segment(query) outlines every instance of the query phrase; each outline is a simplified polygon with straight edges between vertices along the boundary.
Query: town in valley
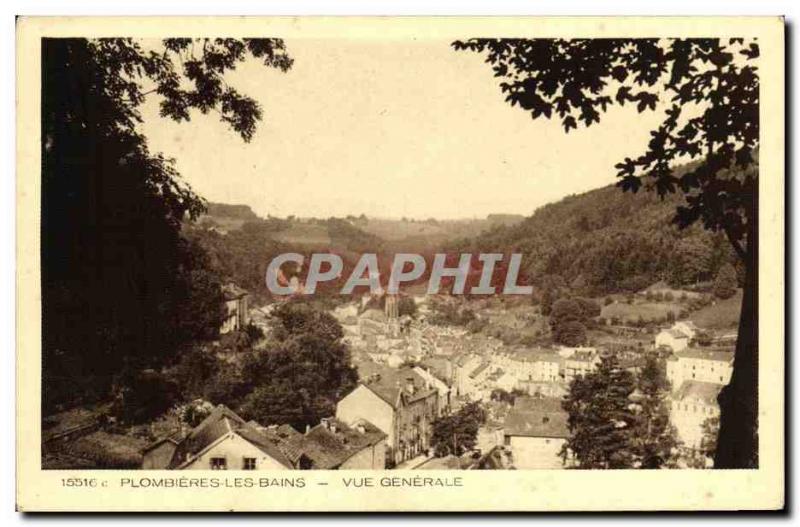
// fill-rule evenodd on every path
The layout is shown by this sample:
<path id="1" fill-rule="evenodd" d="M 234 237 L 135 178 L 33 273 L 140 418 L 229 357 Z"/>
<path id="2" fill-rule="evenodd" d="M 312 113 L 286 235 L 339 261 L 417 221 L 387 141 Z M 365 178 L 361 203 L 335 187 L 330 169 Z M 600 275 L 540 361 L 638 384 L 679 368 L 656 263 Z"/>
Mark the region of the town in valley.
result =
<path id="1" fill-rule="evenodd" d="M 759 41 L 746 38 L 385 38 L 376 31 L 374 38 L 41 38 L 41 43 L 41 245 L 41 469 L 280 470 L 557 470 L 758 468 L 758 301 Z M 431 475 L 377 474 L 388 481 L 429 481 Z M 417 255 L 418 273 L 396 262 L 396 255 Z M 396 288 L 394 270 L 409 278 Z"/>
<path id="2" fill-rule="evenodd" d="M 334 290 L 320 298 L 304 294 L 301 275 L 278 277 L 294 294 L 271 297 L 263 284 L 256 294 L 233 282 L 221 284 L 221 321 L 217 332 L 174 364 L 149 375 L 174 379 L 181 389 L 173 399 L 156 401 L 152 416 L 145 418 L 122 418 L 114 407 L 120 400 L 62 410 L 44 418 L 44 467 L 237 470 L 456 469 L 553 469 L 580 468 L 568 445 L 573 429 L 566 403 L 576 380 L 591 378 L 601 365 L 628 374 L 631 388 L 626 404 L 634 418 L 639 411 L 645 374 L 661 384 L 654 399 L 669 420 L 664 425 L 671 468 L 711 468 L 718 415 L 717 395 L 731 378 L 740 296 L 736 280 L 723 266 L 714 281 L 682 287 L 659 281 L 637 290 L 590 298 L 575 294 L 582 284 L 559 285 L 530 296 L 427 294 L 424 282 L 394 294 L 366 289 L 346 297 Z M 354 374 L 348 387 L 313 416 L 302 415 L 281 421 L 281 412 L 253 401 L 259 395 L 237 396 L 236 378 L 256 364 L 264 354 L 280 354 L 289 322 L 299 325 L 288 330 L 309 333 L 329 325 L 331 352 L 342 352 Z M 226 243 L 247 225 L 227 206 L 218 206 L 218 216 L 208 215 L 190 230 L 194 237 Z M 315 222 L 296 220 L 282 232 L 308 230 Z M 293 406 L 291 386 L 278 406 Z M 296 345 L 319 346 L 298 333 Z M 290 368 L 315 368 L 299 358 Z M 340 220 L 355 229 L 364 219 Z M 342 381 L 322 378 L 323 386 Z M 300 354 L 304 351 L 289 346 L 289 353 Z M 272 222 L 255 218 L 253 225 Z"/>

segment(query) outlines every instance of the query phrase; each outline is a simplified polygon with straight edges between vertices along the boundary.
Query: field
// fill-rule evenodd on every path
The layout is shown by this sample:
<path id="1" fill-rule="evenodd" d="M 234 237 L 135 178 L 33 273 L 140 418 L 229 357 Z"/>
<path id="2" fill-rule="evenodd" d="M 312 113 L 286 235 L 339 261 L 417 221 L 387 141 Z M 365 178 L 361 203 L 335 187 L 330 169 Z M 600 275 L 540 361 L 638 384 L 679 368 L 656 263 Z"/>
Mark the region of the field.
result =
<path id="1" fill-rule="evenodd" d="M 608 320 L 614 318 L 631 322 L 637 321 L 640 317 L 646 321 L 661 320 L 668 316 L 668 312 L 672 312 L 676 317 L 685 308 L 679 302 L 659 302 L 635 301 L 631 305 L 621 300 L 614 303 L 603 307 L 600 315 Z"/>
<path id="2" fill-rule="evenodd" d="M 715 329 L 730 329 L 738 326 L 742 300 L 742 291 L 738 290 L 734 296 L 725 300 L 716 300 L 714 304 L 705 307 L 695 312 L 690 315 L 691 320 L 698 326 L 702 328 Z"/>
<path id="3" fill-rule="evenodd" d="M 273 236 L 277 240 L 292 245 L 306 245 L 324 247 L 330 247 L 332 242 L 325 225 L 312 224 L 292 222 L 288 229 L 280 231 Z"/>

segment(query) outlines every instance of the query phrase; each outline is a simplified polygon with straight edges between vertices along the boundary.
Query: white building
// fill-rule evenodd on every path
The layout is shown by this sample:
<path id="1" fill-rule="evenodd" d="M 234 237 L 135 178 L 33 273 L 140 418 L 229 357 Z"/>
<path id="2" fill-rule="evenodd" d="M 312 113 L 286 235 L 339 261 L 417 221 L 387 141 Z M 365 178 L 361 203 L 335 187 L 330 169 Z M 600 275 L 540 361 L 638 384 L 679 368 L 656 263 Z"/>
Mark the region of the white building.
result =
<path id="1" fill-rule="evenodd" d="M 719 409 L 717 401 L 717 396 L 722 388 L 721 384 L 698 381 L 693 381 L 689 380 L 682 383 L 678 391 L 673 393 L 670 418 L 677 431 L 678 438 L 686 448 L 696 449 L 700 448 L 703 437 L 703 425 L 706 420 L 719 416 Z"/>
<path id="2" fill-rule="evenodd" d="M 561 456 L 562 449 L 569 435 L 567 423 L 568 415 L 562 408 L 560 399 L 542 398 L 517 398 L 515 405 L 506 417 L 504 425 L 504 448 L 511 450 L 512 464 L 517 469 L 557 469 L 564 468 L 564 462 Z"/>
<path id="3" fill-rule="evenodd" d="M 248 300 L 248 292 L 232 283 L 227 284 L 223 288 L 223 294 L 225 305 L 225 318 L 220 328 L 220 333 L 223 334 L 243 328 L 249 323 Z"/>
<path id="4" fill-rule="evenodd" d="M 674 323 L 671 328 L 660 331 L 655 338 L 655 347 L 658 348 L 663 346 L 669 348 L 675 352 L 680 351 L 687 348 L 696 336 L 699 330 L 693 322 L 689 321 L 679 321 Z"/>
<path id="5" fill-rule="evenodd" d="M 671 382 L 673 392 L 677 391 L 685 381 L 697 381 L 711 383 L 723 386 L 729 384 L 732 373 L 734 353 L 726 349 L 688 348 L 675 353 L 667 360 L 666 369 L 667 379 Z"/>
<path id="6" fill-rule="evenodd" d="M 678 331 L 671 328 L 660 331 L 655 338 L 655 348 L 664 347 L 668 347 L 674 352 L 680 351 L 687 348 L 689 345 L 690 340 L 688 336 L 679 331 Z"/>
<path id="7" fill-rule="evenodd" d="M 280 470 L 293 468 L 292 460 L 275 443 L 252 424 L 245 421 L 225 406 L 221 405 L 213 410 L 210 415 L 184 437 L 178 438 L 173 437 L 161 439 L 152 444 L 144 451 L 142 469 L 212 470 Z"/>
<path id="8" fill-rule="evenodd" d="M 336 418 L 346 423 L 352 423 L 362 419 L 372 423 L 387 435 L 386 442 L 386 457 L 388 465 L 393 465 L 420 455 L 429 449 L 433 422 L 439 415 L 438 407 L 439 395 L 435 388 L 411 368 L 394 369 L 376 366 L 358 368 L 363 380 L 355 389 L 337 403 Z"/>

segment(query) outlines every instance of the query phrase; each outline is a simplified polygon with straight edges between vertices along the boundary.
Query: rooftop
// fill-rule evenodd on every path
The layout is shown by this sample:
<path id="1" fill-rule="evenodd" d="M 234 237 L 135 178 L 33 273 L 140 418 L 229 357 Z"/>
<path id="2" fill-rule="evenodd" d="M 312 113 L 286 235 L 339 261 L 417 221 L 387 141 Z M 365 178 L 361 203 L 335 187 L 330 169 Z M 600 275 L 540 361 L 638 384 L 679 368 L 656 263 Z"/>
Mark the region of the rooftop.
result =
<path id="1" fill-rule="evenodd" d="M 705 348 L 691 347 L 674 353 L 674 357 L 679 358 L 694 359 L 698 359 L 714 361 L 730 362 L 733 361 L 734 355 L 733 351 L 727 348 Z"/>
<path id="2" fill-rule="evenodd" d="M 312 468 L 319 469 L 332 469 L 338 467 L 354 455 L 366 448 L 374 445 L 387 437 L 385 433 L 369 422 L 363 419 L 353 423 L 352 427 L 335 418 L 328 418 L 318 425 L 309 430 L 305 435 L 300 434 L 292 440 L 296 446 L 312 463 Z"/>
<path id="3" fill-rule="evenodd" d="M 236 433 L 274 459 L 288 467 L 293 466 L 290 458 L 268 437 L 252 424 L 246 422 L 230 409 L 223 405 L 219 405 L 196 427 L 178 444 L 172 458 L 169 468 L 177 468 L 196 456 L 205 450 L 222 437 L 230 433 Z"/>
<path id="4" fill-rule="evenodd" d="M 408 366 L 396 369 L 372 363 L 363 363 L 358 365 L 361 384 L 369 389 L 392 406 L 396 407 L 402 395 L 408 403 L 422 398 L 426 398 L 432 394 L 436 393 L 436 389 L 429 386 L 426 380 L 418 373 Z M 406 389 L 409 381 L 413 382 L 415 389 L 414 393 L 409 393 Z"/>
<path id="5" fill-rule="evenodd" d="M 520 410 L 515 407 L 510 411 L 506 417 L 504 425 L 504 434 L 510 436 L 540 437 L 547 438 L 569 438 L 568 419 L 567 413 L 563 411 L 557 412 L 552 412 L 525 410 Z"/>

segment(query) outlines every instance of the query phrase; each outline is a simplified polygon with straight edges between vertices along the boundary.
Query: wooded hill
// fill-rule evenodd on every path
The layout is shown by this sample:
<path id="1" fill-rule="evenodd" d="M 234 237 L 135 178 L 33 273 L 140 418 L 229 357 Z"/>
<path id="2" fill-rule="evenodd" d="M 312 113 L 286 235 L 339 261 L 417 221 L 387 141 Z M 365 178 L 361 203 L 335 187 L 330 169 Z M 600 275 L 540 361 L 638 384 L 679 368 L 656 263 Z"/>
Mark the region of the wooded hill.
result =
<path id="1" fill-rule="evenodd" d="M 523 220 L 506 221 L 476 220 L 471 235 L 458 239 L 443 239 L 440 230 L 431 228 L 427 239 L 423 231 L 405 238 L 375 235 L 376 225 L 388 232 L 392 220 L 405 230 L 409 221 L 359 218 L 302 219 L 258 218 L 248 207 L 210 204 L 208 213 L 199 223 L 187 227 L 188 235 L 199 240 L 211 255 L 213 264 L 229 279 L 235 281 L 258 296 L 265 295 L 264 276 L 266 266 L 273 256 L 290 250 L 305 253 L 322 250 L 335 252 L 343 257 L 346 267 L 353 264 L 363 252 L 391 253 L 413 249 L 426 254 L 430 251 L 524 253 L 522 275 L 525 281 L 541 287 L 554 282 L 559 288 L 566 287 L 580 295 L 594 296 L 612 293 L 639 291 L 654 283 L 662 280 L 673 286 L 690 287 L 711 282 L 724 262 L 736 263 L 724 234 L 710 232 L 697 225 L 683 231 L 671 222 L 680 198 L 674 195 L 661 199 L 651 192 L 625 193 L 616 186 L 607 186 L 543 206 Z M 234 227 L 223 234 L 208 226 Z"/>
<path id="2" fill-rule="evenodd" d="M 626 193 L 612 185 L 578 195 L 572 195 L 536 210 L 533 215 L 516 225 L 496 227 L 474 238 L 462 239 L 452 244 L 447 250 L 470 252 L 523 252 L 523 272 L 531 282 L 540 286 L 552 279 L 569 286 L 579 294 L 592 295 L 640 290 L 661 279 L 674 286 L 687 286 L 712 280 L 724 262 L 734 262 L 733 252 L 723 234 L 709 232 L 698 226 L 682 230 L 672 223 L 679 197 L 672 195 L 662 200 L 652 192 Z"/>

